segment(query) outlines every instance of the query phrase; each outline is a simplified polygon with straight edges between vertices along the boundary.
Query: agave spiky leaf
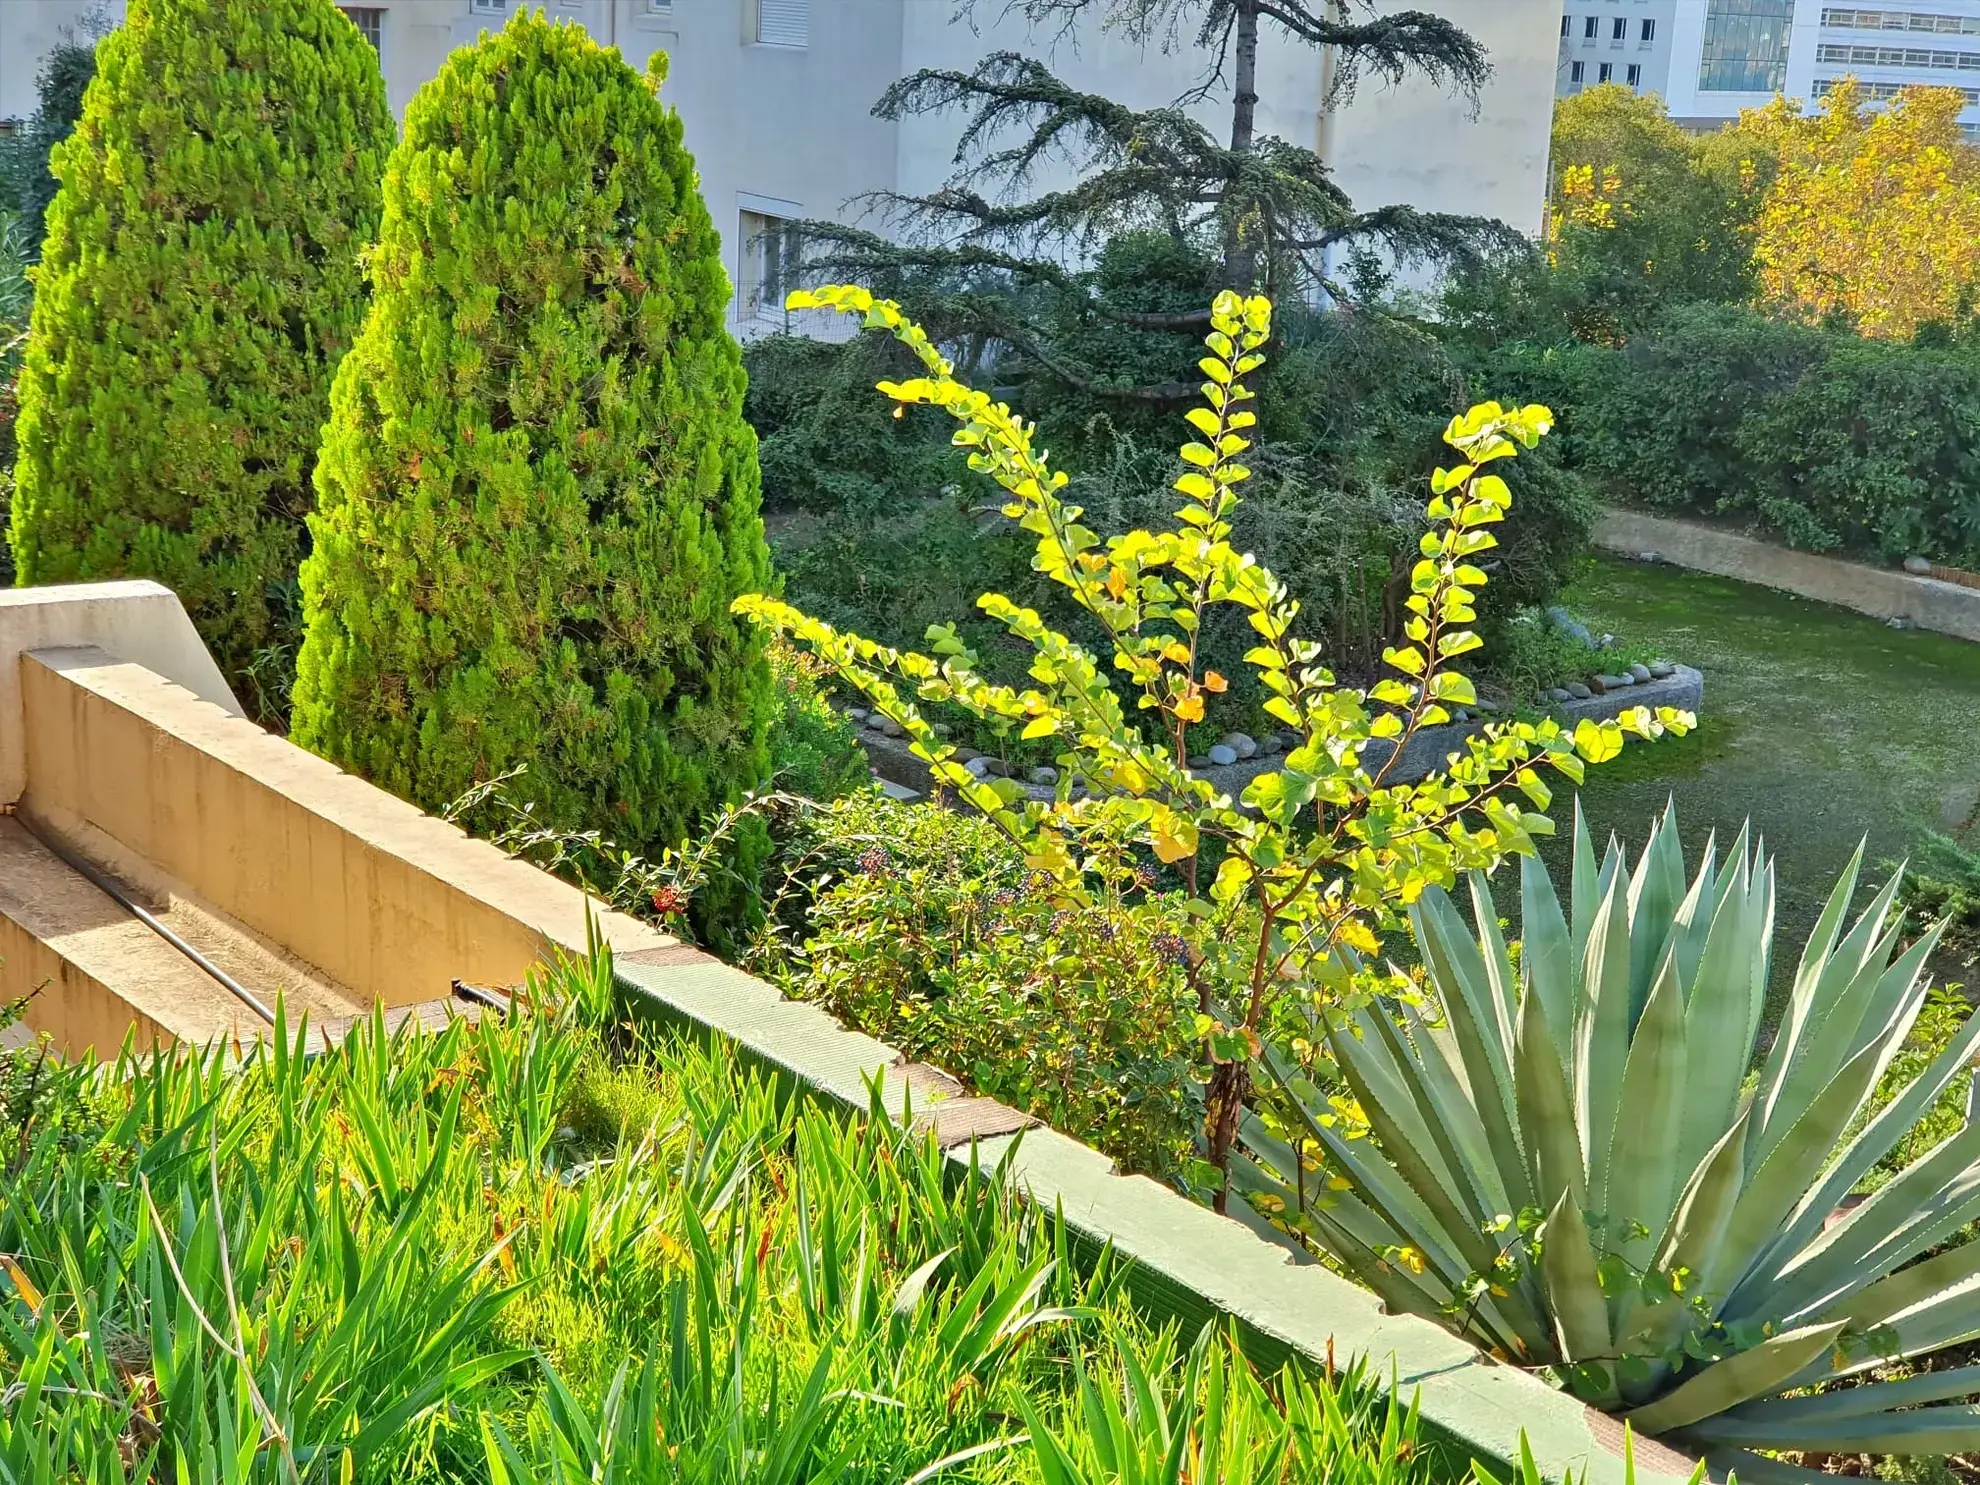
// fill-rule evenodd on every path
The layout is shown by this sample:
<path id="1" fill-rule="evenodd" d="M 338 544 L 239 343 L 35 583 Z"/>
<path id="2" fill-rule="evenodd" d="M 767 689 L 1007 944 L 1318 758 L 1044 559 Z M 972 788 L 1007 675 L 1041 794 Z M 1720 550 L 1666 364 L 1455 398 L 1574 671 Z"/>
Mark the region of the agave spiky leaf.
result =
<path id="1" fill-rule="evenodd" d="M 1632 869 L 1614 840 L 1599 857 L 1577 809 L 1567 912 L 1538 861 L 1521 863 L 1523 944 L 1516 962 L 1501 933 L 1488 883 L 1471 882 L 1472 927 L 1443 892 L 1430 890 L 1411 913 L 1432 1008 L 1368 1006 L 1316 1028 L 1368 1122 L 1368 1139 L 1347 1138 L 1283 1058 L 1263 1063 L 1300 1110 L 1293 1142 L 1251 1128 L 1246 1182 L 1285 1223 L 1303 1229 L 1397 1305 L 1445 1322 L 1483 1345 L 1557 1374 L 1589 1402 L 1627 1414 L 1632 1426 L 1757 1459 L 1754 1448 L 1921 1453 L 1980 1447 L 1980 1409 L 1957 1401 L 1980 1393 L 1980 1369 L 1961 1369 L 1944 1382 L 1874 1382 L 1826 1392 L 1822 1386 L 1980 1336 L 1980 1244 L 1933 1252 L 1980 1216 L 1980 1125 L 1970 1121 L 1845 1214 L 1840 1208 L 1974 1060 L 1980 1016 L 1879 1109 L 1874 1099 L 1924 1003 L 1936 929 L 1903 946 L 1893 877 L 1852 917 L 1862 851 L 1845 868 L 1807 941 L 1773 1045 L 1759 1053 L 1773 942 L 1774 872 L 1763 845 L 1743 830 L 1723 857 L 1713 842 L 1687 876 L 1674 809 L 1666 809 Z M 1301 1166 L 1317 1147 L 1339 1192 Z"/>

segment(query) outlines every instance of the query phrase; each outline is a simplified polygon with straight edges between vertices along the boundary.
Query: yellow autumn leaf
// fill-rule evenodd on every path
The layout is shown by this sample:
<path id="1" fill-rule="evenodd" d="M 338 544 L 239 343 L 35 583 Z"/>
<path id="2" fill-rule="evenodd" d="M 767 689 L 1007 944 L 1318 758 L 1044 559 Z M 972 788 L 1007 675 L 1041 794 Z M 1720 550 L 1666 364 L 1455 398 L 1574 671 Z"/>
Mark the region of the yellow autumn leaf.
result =
<path id="1" fill-rule="evenodd" d="M 44 1296 L 12 1258 L 0 1257 L 0 1262 L 17 1291 L 30 1310 L 38 1314 L 44 1302 Z"/>

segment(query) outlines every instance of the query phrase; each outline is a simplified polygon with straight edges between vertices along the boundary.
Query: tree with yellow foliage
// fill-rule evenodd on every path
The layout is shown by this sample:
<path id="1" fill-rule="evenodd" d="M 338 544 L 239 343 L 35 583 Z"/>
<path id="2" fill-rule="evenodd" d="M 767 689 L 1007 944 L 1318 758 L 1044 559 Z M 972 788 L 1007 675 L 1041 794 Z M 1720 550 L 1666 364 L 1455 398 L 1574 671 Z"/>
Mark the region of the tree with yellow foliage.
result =
<path id="1" fill-rule="evenodd" d="M 1737 131 L 1763 145 L 1778 159 L 1778 173 L 1754 226 L 1753 250 L 1760 298 L 1776 309 L 1813 321 L 1842 319 L 1863 335 L 1906 339 L 1925 324 L 1953 319 L 1971 311 L 1980 282 L 1980 151 L 1963 139 L 1956 120 L 1965 102 L 1960 90 L 1907 87 L 1886 108 L 1873 110 L 1855 79 L 1844 79 L 1811 115 L 1784 99 L 1743 116 Z"/>

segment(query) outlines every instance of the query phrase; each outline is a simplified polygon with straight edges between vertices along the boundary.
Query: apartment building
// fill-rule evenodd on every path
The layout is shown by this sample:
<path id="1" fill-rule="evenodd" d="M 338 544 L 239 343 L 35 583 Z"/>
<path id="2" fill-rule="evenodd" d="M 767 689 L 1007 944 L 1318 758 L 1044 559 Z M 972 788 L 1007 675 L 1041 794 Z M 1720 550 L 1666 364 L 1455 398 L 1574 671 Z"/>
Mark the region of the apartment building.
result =
<path id="1" fill-rule="evenodd" d="M 1781 94 L 1806 101 L 1818 100 L 1843 77 L 1855 77 L 1872 103 L 1888 100 L 1909 84 L 1960 88 L 1967 100 L 1961 123 L 1969 134 L 1980 134 L 1980 0 L 1893 0 L 1881 6 L 1839 5 L 1832 0 L 1564 0 L 1556 81 L 1557 92 L 1564 95 L 1607 81 L 1663 95 L 1673 118 L 1694 128 L 1712 128 Z"/>
<path id="2" fill-rule="evenodd" d="M 657 48 L 670 55 L 665 97 L 678 108 L 736 281 L 734 328 L 744 337 L 787 324 L 781 305 L 790 247 L 788 224 L 806 216 L 880 224 L 864 203 L 875 191 L 927 192 L 948 177 L 961 120 L 954 117 L 888 122 L 871 117 L 872 105 L 891 82 L 921 67 L 969 68 L 992 50 L 1011 49 L 1046 57 L 1067 81 L 1141 107 L 1166 104 L 1202 78 L 1202 57 L 1186 48 L 1140 47 L 1097 27 L 1035 33 L 996 3 L 980 5 L 973 24 L 957 21 L 955 0 L 380 0 L 340 6 L 378 50 L 392 105 L 399 113 L 452 50 L 503 24 L 527 3 L 581 24 L 640 68 Z M 1556 0 L 1441 0 L 1442 7 L 1489 50 L 1495 73 L 1476 110 L 1424 82 L 1364 83 L 1348 103 L 1332 107 L 1332 61 L 1324 54 L 1274 40 L 1261 49 L 1261 131 L 1317 147 L 1356 203 L 1495 216 L 1531 231 L 1540 223 L 1551 108 Z M 0 0 L 0 119 L 25 117 L 34 107 L 33 79 L 43 53 L 95 8 L 110 24 L 121 18 L 121 0 Z M 1200 106 L 1208 122 L 1228 122 L 1228 102 L 1213 95 Z M 1673 0 L 1622 0 L 1668 8 Z M 1053 185 L 1049 169 L 1034 185 Z"/>

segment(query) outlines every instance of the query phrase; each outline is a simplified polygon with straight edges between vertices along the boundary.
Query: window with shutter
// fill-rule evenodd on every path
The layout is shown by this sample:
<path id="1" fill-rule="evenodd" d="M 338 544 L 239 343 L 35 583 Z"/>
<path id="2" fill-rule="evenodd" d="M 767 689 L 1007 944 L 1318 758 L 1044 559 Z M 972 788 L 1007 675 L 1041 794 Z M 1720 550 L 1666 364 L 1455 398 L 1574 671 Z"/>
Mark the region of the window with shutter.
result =
<path id="1" fill-rule="evenodd" d="M 757 39 L 760 44 L 793 47 L 808 47 L 810 0 L 757 0 Z"/>

